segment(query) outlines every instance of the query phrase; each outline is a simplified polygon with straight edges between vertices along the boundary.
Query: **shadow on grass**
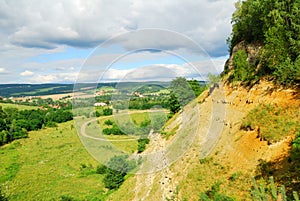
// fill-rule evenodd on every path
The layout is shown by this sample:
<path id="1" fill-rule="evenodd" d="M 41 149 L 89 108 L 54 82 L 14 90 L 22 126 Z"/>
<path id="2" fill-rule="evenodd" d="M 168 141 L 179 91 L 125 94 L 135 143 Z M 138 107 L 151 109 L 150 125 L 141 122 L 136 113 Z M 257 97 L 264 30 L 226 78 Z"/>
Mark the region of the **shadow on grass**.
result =
<path id="1" fill-rule="evenodd" d="M 300 192 L 300 154 L 292 151 L 290 151 L 288 155 L 284 157 L 282 157 L 272 161 L 267 161 L 260 159 L 258 165 L 256 169 L 256 175 L 255 179 L 257 180 L 262 178 L 266 181 L 267 181 L 269 177 L 273 176 L 274 178 L 275 183 L 279 186 L 284 185 L 286 188 L 287 195 L 288 197 L 292 197 L 293 191 Z"/>

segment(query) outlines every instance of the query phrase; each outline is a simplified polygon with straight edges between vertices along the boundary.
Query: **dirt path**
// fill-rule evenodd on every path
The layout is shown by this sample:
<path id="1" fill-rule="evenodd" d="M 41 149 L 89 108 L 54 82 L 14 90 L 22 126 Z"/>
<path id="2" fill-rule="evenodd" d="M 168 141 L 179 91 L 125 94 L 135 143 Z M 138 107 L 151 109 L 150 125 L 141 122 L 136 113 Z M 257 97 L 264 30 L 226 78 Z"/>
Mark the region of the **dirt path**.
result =
<path id="1" fill-rule="evenodd" d="M 88 125 L 89 124 L 98 120 L 98 118 L 94 118 L 92 119 L 87 121 L 83 123 L 80 127 L 80 129 L 79 134 L 84 137 L 87 138 L 92 139 L 98 141 L 112 141 L 110 142 L 117 141 L 119 142 L 124 141 L 128 141 L 137 140 L 136 138 L 126 139 L 116 139 L 118 140 L 109 139 L 98 137 L 91 136 L 86 133 L 86 129 Z M 114 116 L 123 116 L 131 114 L 140 113 L 150 113 L 161 112 L 165 112 L 165 110 L 144 110 L 138 111 L 137 110 L 127 113 L 122 113 L 114 114 Z M 111 117 L 109 116 L 102 116 L 104 117 L 100 117 L 100 119 L 105 119 Z M 79 118 L 81 117 L 76 117 Z"/>

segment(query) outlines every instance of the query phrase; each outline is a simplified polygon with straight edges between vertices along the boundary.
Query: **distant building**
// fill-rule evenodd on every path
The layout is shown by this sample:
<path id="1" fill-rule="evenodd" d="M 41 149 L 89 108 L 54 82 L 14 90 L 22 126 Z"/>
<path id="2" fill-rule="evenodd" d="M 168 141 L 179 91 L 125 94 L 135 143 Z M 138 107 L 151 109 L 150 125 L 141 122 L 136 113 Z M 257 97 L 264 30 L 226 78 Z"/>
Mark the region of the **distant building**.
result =
<path id="1" fill-rule="evenodd" d="M 98 102 L 100 103 L 94 103 L 94 106 L 101 106 L 102 107 L 107 105 L 107 104 L 103 102 Z"/>

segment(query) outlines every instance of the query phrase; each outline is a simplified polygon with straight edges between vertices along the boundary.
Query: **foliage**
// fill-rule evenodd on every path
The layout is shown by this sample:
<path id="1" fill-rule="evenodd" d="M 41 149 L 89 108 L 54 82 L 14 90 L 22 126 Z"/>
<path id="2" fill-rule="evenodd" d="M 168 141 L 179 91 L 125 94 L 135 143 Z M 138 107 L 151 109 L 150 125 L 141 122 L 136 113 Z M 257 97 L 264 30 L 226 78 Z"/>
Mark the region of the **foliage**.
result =
<path id="1" fill-rule="evenodd" d="M 110 126 L 108 125 L 113 125 L 113 121 L 112 121 L 109 119 L 105 121 L 104 124 Z"/>
<path id="2" fill-rule="evenodd" d="M 97 174 L 105 174 L 107 171 L 107 166 L 102 164 L 101 164 L 97 166 L 96 171 Z"/>
<path id="3" fill-rule="evenodd" d="M 236 10 L 232 16 L 232 34 L 228 41 L 232 52 L 233 47 L 242 41 L 249 43 L 262 44 L 263 48 L 260 52 L 260 61 L 261 67 L 255 73 L 259 76 L 271 75 L 275 80 L 279 84 L 289 85 L 300 81 L 299 73 L 300 71 L 299 61 L 300 49 L 300 2 L 291 0 L 290 1 L 268 0 L 263 1 L 257 0 L 248 0 L 244 1 L 238 1 L 236 4 Z M 247 75 L 249 68 L 244 59 L 245 55 L 238 55 L 242 58 L 238 63 L 247 69 L 246 72 L 241 72 L 238 77 L 243 81 L 248 76 L 252 80 L 251 75 Z"/>
<path id="4" fill-rule="evenodd" d="M 276 201 L 285 201 L 288 199 L 286 193 L 285 187 L 283 185 L 279 188 L 276 187 L 273 177 L 270 177 L 268 182 L 266 185 L 264 181 L 262 181 L 258 184 L 253 178 L 252 180 L 253 186 L 251 190 L 251 194 L 254 201 L 269 201 L 267 200 Z M 300 201 L 299 200 L 297 192 L 293 192 L 293 197 L 296 201 Z"/>
<path id="5" fill-rule="evenodd" d="M 96 171 L 92 165 L 93 164 L 85 165 L 87 164 L 82 163 L 80 169 L 80 175 L 81 177 L 85 177 L 96 173 Z"/>
<path id="6" fill-rule="evenodd" d="M 111 128 L 106 128 L 102 130 L 103 134 L 108 135 L 121 135 L 126 134 L 115 124 L 113 124 Z"/>
<path id="7" fill-rule="evenodd" d="M 203 89 L 200 88 L 200 84 L 195 80 L 187 81 L 186 78 L 181 77 L 177 77 L 177 78 L 172 80 L 169 87 L 170 90 L 169 105 L 171 113 L 175 114 L 176 113 L 187 104 L 192 100 L 194 99 L 196 95 L 200 94 Z"/>
<path id="8" fill-rule="evenodd" d="M 212 185 L 210 190 L 209 190 L 205 192 L 201 192 L 199 196 L 199 201 L 212 201 L 210 200 L 217 201 L 234 201 L 235 199 L 220 192 L 221 188 L 220 185 L 222 184 L 218 181 Z"/>
<path id="9" fill-rule="evenodd" d="M 143 152 L 146 148 L 146 144 L 149 144 L 150 140 L 147 138 L 143 138 L 145 139 L 142 138 L 140 139 L 138 139 L 138 153 L 139 153 Z"/>
<path id="10" fill-rule="evenodd" d="M 295 106 L 277 107 L 273 105 L 259 105 L 253 109 L 247 114 L 242 123 L 242 129 L 248 129 L 252 130 L 256 128 L 261 139 L 267 140 L 270 142 L 274 142 L 278 141 L 282 139 L 288 135 L 295 134 L 298 128 L 297 125 L 299 125 L 300 113 L 297 107 Z"/>
<path id="11" fill-rule="evenodd" d="M 199 96 L 205 89 L 206 91 L 206 85 L 202 84 L 198 81 L 193 79 L 194 80 L 189 80 L 187 81 L 192 90 L 193 90 L 195 97 Z"/>
<path id="12" fill-rule="evenodd" d="M 68 121 L 73 119 L 72 114 L 69 110 L 63 109 L 57 109 L 39 110 L 22 110 L 20 111 L 15 108 L 7 108 L 3 109 L 0 105 L 0 146 L 4 144 L 9 143 L 16 139 L 24 138 L 28 137 L 28 131 L 37 130 L 41 129 L 45 126 L 51 127 L 55 127 L 56 123 L 60 123 Z"/>
<path id="13" fill-rule="evenodd" d="M 254 73 L 254 69 L 250 67 L 250 65 L 247 60 L 247 53 L 243 50 L 239 50 L 235 53 L 233 63 L 234 64 L 233 79 L 236 81 L 247 81 L 251 79 L 252 79 L 252 74 Z"/>
<path id="14" fill-rule="evenodd" d="M 110 108 L 104 108 L 103 111 L 103 115 L 106 116 L 112 115 L 112 111 L 114 111 Z"/>
<path id="15" fill-rule="evenodd" d="M 109 189 L 116 189 L 120 187 L 124 181 L 127 174 L 129 172 L 135 168 L 136 166 L 136 164 L 134 160 L 129 161 L 127 155 L 122 155 L 120 156 L 116 156 L 112 157 L 108 163 L 108 168 L 107 168 L 105 176 L 103 180 L 105 187 Z"/>

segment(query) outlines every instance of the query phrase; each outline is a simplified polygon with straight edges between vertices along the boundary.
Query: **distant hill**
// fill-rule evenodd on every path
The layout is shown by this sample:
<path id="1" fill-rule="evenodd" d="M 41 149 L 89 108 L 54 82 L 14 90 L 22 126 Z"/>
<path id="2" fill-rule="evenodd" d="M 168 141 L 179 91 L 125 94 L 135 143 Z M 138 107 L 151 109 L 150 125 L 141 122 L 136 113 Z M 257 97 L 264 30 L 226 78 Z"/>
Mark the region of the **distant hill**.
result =
<path id="1" fill-rule="evenodd" d="M 72 93 L 74 88 L 74 84 L 56 84 L 51 84 L 0 84 L 0 96 L 7 97 L 38 96 L 46 95 L 59 94 Z M 106 86 L 117 88 L 121 90 L 138 89 L 143 86 L 148 85 L 155 85 L 164 88 L 169 86 L 169 82 L 150 81 L 148 82 L 137 82 L 103 83 L 77 83 L 75 86 L 76 90 L 91 88 L 94 88 L 96 85 L 98 89 L 99 88 Z"/>

